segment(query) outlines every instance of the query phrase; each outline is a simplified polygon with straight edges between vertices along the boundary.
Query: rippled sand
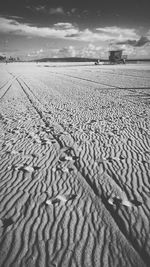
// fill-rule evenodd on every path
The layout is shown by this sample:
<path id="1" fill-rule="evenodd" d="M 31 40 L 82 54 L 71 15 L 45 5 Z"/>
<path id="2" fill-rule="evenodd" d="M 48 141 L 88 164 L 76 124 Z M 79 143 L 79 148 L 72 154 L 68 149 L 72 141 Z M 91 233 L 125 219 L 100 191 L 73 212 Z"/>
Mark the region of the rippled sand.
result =
<path id="1" fill-rule="evenodd" d="M 48 267 L 60 266 L 65 267 L 105 267 L 110 266 L 117 267 L 140 267 L 149 266 L 150 260 L 150 120 L 150 64 L 102 66 L 73 64 L 71 66 L 59 64 L 13 63 L 11 64 L 0 64 L 0 187 L 0 266 L 5 267 L 31 266 Z"/>

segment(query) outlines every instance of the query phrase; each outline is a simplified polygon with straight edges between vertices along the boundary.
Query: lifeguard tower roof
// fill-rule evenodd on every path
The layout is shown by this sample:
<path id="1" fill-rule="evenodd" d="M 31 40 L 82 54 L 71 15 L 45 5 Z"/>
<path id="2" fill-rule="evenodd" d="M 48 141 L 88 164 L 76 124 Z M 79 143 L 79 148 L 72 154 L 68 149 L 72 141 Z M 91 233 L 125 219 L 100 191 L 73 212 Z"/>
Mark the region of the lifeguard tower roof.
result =
<path id="1" fill-rule="evenodd" d="M 119 49 L 121 50 L 110 50 L 109 53 L 111 56 L 112 54 L 115 55 L 120 54 L 120 52 L 122 56 L 123 49 Z"/>

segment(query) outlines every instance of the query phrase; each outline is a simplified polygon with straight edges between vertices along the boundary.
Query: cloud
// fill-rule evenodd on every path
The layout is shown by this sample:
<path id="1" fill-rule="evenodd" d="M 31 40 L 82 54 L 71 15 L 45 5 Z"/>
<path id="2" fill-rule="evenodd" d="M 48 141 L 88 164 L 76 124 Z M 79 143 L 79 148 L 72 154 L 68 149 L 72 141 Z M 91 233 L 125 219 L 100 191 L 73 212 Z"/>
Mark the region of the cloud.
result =
<path id="1" fill-rule="evenodd" d="M 116 39 L 120 41 L 126 40 L 129 39 L 135 39 L 139 38 L 139 35 L 137 34 L 135 29 L 124 28 L 116 27 L 118 26 L 113 26 L 111 27 L 106 27 L 100 28 L 96 28 L 96 32 L 97 31 L 101 34 L 109 37 L 110 39 L 112 36 L 112 39 Z"/>
<path id="2" fill-rule="evenodd" d="M 77 55 L 76 48 L 75 50 L 74 46 L 68 46 L 70 47 L 65 47 L 61 49 L 59 49 L 55 55 L 56 58 L 56 56 L 59 57 L 75 57 Z"/>
<path id="3" fill-rule="evenodd" d="M 112 39 L 112 35 L 111 37 L 107 34 L 100 34 L 96 32 L 92 31 L 87 28 L 87 29 L 81 31 L 79 30 L 75 33 L 71 34 L 67 34 L 66 37 L 75 40 L 90 42 L 99 41 L 106 41 L 110 39 Z"/>
<path id="4" fill-rule="evenodd" d="M 89 11 L 87 10 L 83 10 L 82 15 L 88 16 L 89 15 Z"/>
<path id="5" fill-rule="evenodd" d="M 46 10 L 46 6 L 38 5 L 40 6 L 34 7 L 35 11 L 41 12 L 45 12 Z"/>
<path id="6" fill-rule="evenodd" d="M 30 5 L 26 6 L 26 8 L 31 10 L 35 12 L 42 13 L 46 13 L 52 15 L 61 15 L 66 16 L 77 15 L 77 13 L 78 9 L 76 8 L 67 9 L 67 10 L 60 6 L 56 7 L 54 7 L 50 8 L 45 5 L 29 6 Z"/>
<path id="7" fill-rule="evenodd" d="M 52 15 L 65 15 L 65 12 L 63 8 L 62 7 L 50 8 L 49 8 L 45 5 L 40 5 L 36 6 L 29 6 L 25 7 L 35 12 L 46 13 Z"/>
<path id="8" fill-rule="evenodd" d="M 28 24 L 22 23 L 20 23 L 13 19 L 8 19 L 6 18 L 0 17 L 0 31 L 1 33 L 5 33 L 17 35 L 30 36 L 44 37 L 51 38 L 51 37 L 58 38 L 65 38 L 67 35 L 76 34 L 78 33 L 78 29 L 75 27 L 70 23 L 59 23 L 55 24 L 51 27 L 40 27 L 32 26 Z"/>
<path id="9" fill-rule="evenodd" d="M 0 56 L 3 57 L 7 55 L 5 53 L 0 51 Z"/>
<path id="10" fill-rule="evenodd" d="M 58 49 L 60 48 L 48 48 L 43 50 L 42 48 L 36 51 L 35 50 L 31 51 L 28 53 L 27 54 L 28 57 L 33 58 L 49 57 L 50 58 L 59 58 L 72 57 L 76 57 L 78 54 L 78 49 L 77 49 L 73 46 L 65 46 L 65 47 Z"/>
<path id="11" fill-rule="evenodd" d="M 109 27 L 98 28 L 91 30 L 87 28 L 82 30 L 78 29 L 80 28 L 68 22 L 59 22 L 55 24 L 50 27 L 39 27 L 31 25 L 26 23 L 18 22 L 17 19 L 0 17 L 0 33 L 7 33 L 13 35 L 20 35 L 30 37 L 56 38 L 70 40 L 89 42 L 91 43 L 98 42 L 108 42 L 124 44 L 130 44 L 140 46 L 145 42 L 149 41 L 143 37 L 140 40 L 140 36 L 136 33 L 135 29 L 120 28 L 115 26 Z"/>
<path id="12" fill-rule="evenodd" d="M 10 16 L 6 16 L 11 19 L 15 19 L 22 20 L 23 18 L 24 17 L 16 16 L 8 15 Z"/>
<path id="13" fill-rule="evenodd" d="M 68 29 L 72 29 L 74 27 L 71 23 L 67 23 L 66 21 L 66 23 L 60 22 L 55 24 L 54 25 L 55 29 L 62 29 L 60 30 Z"/>
<path id="14" fill-rule="evenodd" d="M 116 45 L 125 45 L 123 44 L 127 45 L 136 46 L 137 41 L 135 40 L 124 40 L 126 41 L 117 42 Z"/>
<path id="15" fill-rule="evenodd" d="M 72 8 L 70 12 L 73 14 L 77 11 L 77 8 Z"/>
<path id="16" fill-rule="evenodd" d="M 34 51 L 31 52 L 26 55 L 29 57 L 36 57 L 44 53 L 44 51 L 41 47 L 41 49 Z"/>
<path id="17" fill-rule="evenodd" d="M 47 10 L 45 5 L 31 6 L 27 5 L 29 6 L 26 6 L 26 8 L 31 10 L 35 12 L 38 12 L 43 13 L 44 11 L 44 14 Z"/>
<path id="18" fill-rule="evenodd" d="M 65 15 L 65 12 L 63 8 L 62 7 L 58 7 L 56 8 L 50 8 L 49 10 L 49 14 L 54 15 L 59 15 L 57 14 Z"/>
<path id="19" fill-rule="evenodd" d="M 139 46 L 141 47 L 137 46 L 133 46 L 135 47 L 128 45 L 124 45 L 124 54 L 125 52 L 128 56 L 128 58 L 150 58 L 150 46 L 141 46 L 143 47 Z"/>
<path id="20" fill-rule="evenodd" d="M 66 37 L 73 40 L 76 40 L 88 42 L 101 41 L 106 41 L 110 39 L 110 36 L 109 36 L 105 34 L 100 34 L 90 30 L 88 28 L 83 30 L 82 31 L 78 29 L 79 30 L 75 32 L 77 33 L 66 34 Z"/>
<path id="21" fill-rule="evenodd" d="M 139 47 L 144 46 L 149 43 L 150 43 L 150 41 L 147 37 L 141 36 L 139 40 L 128 40 L 121 42 L 117 42 L 116 44 L 120 45 L 125 44 L 135 47 Z"/>
<path id="22" fill-rule="evenodd" d="M 105 50 L 104 47 L 100 46 L 96 46 L 91 43 L 89 43 L 89 44 L 81 49 L 79 53 L 81 57 L 96 58 L 100 58 L 101 56 L 101 52 Z"/>
<path id="23" fill-rule="evenodd" d="M 98 40 L 103 40 L 108 39 L 108 36 L 104 36 L 103 34 L 100 35 L 91 31 L 88 29 L 86 29 L 82 31 L 80 31 L 78 27 L 73 25 L 73 24 L 66 22 L 65 23 L 61 22 L 55 24 L 51 27 L 38 27 L 23 23 L 21 23 L 14 19 L 9 19 L 1 17 L 0 18 L 0 32 L 5 33 L 7 33 L 16 35 L 33 36 L 42 37 L 53 38 L 51 37 L 57 38 L 61 38 L 65 39 L 65 38 L 73 40 L 85 41 Z"/>
<path id="24" fill-rule="evenodd" d="M 71 35 L 67 35 L 67 37 L 74 39 L 85 41 L 93 42 L 96 41 L 101 41 L 103 42 L 108 41 L 112 41 L 112 42 L 116 40 L 119 41 L 123 41 L 129 39 L 134 39 L 139 38 L 139 36 L 136 32 L 135 29 L 122 28 L 114 26 L 110 27 L 96 28 L 96 29 L 92 31 L 88 29 L 88 28 L 82 31 L 79 31 L 75 34 Z"/>
<path id="25" fill-rule="evenodd" d="M 43 53 L 45 51 L 41 48 L 41 49 L 35 52 L 38 54 Z"/>
<path id="26" fill-rule="evenodd" d="M 139 57 L 144 58 L 149 58 L 150 60 L 150 46 L 145 46 L 143 47 L 137 47 L 136 49 L 137 53 L 136 57 L 141 58 Z"/>
<path id="27" fill-rule="evenodd" d="M 105 49 L 101 46 L 96 46 L 91 43 L 88 44 L 88 45 L 78 48 L 73 46 L 63 47 L 62 49 L 56 50 L 53 56 L 53 57 L 57 58 L 55 57 L 81 57 L 96 58 L 100 58 L 102 53 L 106 52 L 107 49 L 105 47 Z M 108 52 L 107 53 L 108 55 Z"/>
<path id="28" fill-rule="evenodd" d="M 137 41 L 136 46 L 140 46 L 138 47 L 143 46 L 146 45 L 144 44 L 150 43 L 150 40 L 146 37 L 143 36 Z"/>

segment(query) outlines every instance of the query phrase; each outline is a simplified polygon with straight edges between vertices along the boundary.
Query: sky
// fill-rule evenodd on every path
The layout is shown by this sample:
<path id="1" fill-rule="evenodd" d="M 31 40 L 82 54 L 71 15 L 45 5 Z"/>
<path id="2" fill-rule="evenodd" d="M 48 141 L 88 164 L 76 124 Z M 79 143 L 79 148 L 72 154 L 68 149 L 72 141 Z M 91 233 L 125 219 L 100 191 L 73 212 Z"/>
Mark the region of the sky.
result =
<path id="1" fill-rule="evenodd" d="M 29 60 L 48 57 L 52 58 L 63 57 L 73 57 L 108 58 L 108 51 L 111 49 L 123 49 L 123 53 L 129 56 L 127 58 L 150 58 L 150 27 L 149 0 L 87 0 L 35 0 L 0 0 L 0 55 L 19 57 L 20 59 Z"/>

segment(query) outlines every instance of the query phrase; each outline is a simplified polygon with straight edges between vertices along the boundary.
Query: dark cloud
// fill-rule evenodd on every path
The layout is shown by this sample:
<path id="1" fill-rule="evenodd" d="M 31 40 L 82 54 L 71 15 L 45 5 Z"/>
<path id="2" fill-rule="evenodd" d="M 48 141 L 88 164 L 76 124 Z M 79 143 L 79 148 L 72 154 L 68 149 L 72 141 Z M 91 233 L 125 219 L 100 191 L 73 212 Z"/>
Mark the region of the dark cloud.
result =
<path id="1" fill-rule="evenodd" d="M 138 40 L 128 40 L 120 42 L 115 43 L 118 45 L 122 45 L 125 44 L 136 47 L 140 47 L 146 45 L 144 44 L 150 43 L 150 41 L 147 37 L 141 36 L 142 37 Z"/>
<path id="2" fill-rule="evenodd" d="M 115 43 L 117 45 L 122 45 L 127 44 L 128 45 L 135 46 L 137 42 L 136 40 L 125 40 L 127 41 L 123 41 Z"/>
<path id="3" fill-rule="evenodd" d="M 64 37 L 70 38 L 74 37 L 72 38 L 76 37 L 79 37 L 81 35 L 78 33 L 74 34 L 66 34 L 66 36 Z"/>
<path id="4" fill-rule="evenodd" d="M 146 37 L 142 36 L 137 42 L 136 46 L 141 46 L 145 45 L 145 44 L 150 42 L 150 40 Z"/>

